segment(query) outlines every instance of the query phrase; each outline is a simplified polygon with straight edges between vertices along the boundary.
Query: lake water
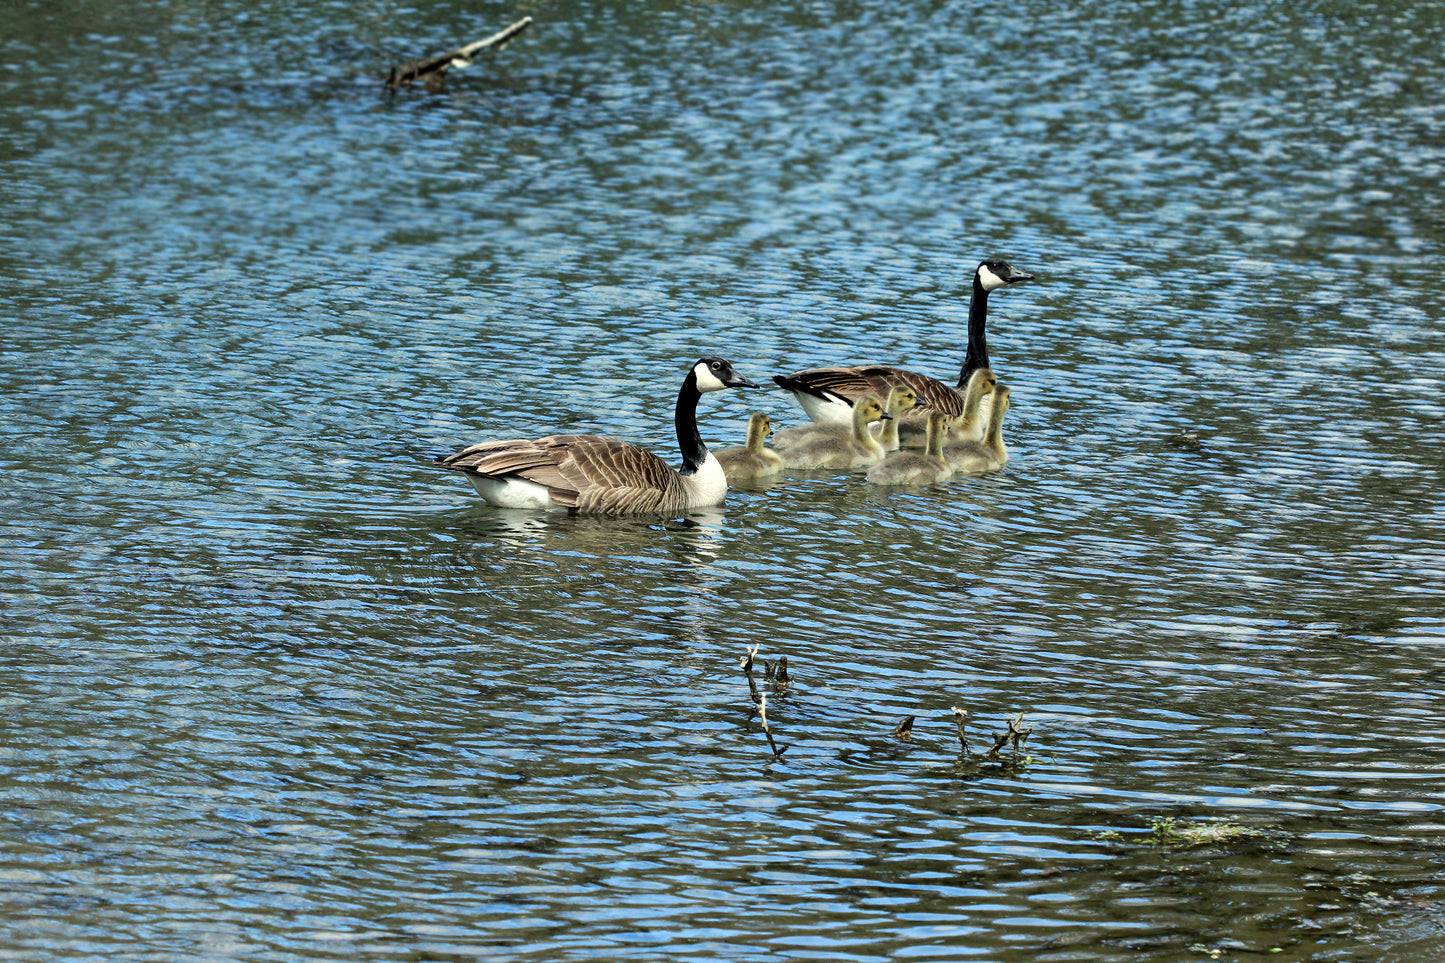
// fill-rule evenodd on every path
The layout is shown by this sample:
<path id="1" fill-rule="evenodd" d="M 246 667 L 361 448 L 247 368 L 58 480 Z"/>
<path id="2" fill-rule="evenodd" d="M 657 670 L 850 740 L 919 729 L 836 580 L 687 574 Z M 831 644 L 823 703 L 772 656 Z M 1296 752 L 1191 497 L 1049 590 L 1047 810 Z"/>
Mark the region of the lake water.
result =
<path id="1" fill-rule="evenodd" d="M 0 958 L 30 961 L 566 960 L 1445 960 L 1445 454 L 1444 296 L 1445 4 L 1431 3 L 917 3 L 132 3 L 7 3 L 0 32 L 0 653 Z M 816 364 L 884 360 L 950 378 L 961 363 L 970 271 L 991 255 L 1038 276 L 991 298 L 990 356 L 1012 392 L 1007 469 L 925 490 L 870 489 L 858 475 L 792 474 L 688 519 L 604 519 L 492 511 L 432 458 L 484 438 L 598 430 L 674 453 L 670 412 L 680 377 L 700 354 L 721 353 L 754 380 Z M 436 91 L 380 89 L 390 65 L 484 36 L 528 14 L 533 28 Z M 787 395 L 773 390 L 705 396 L 703 437 L 735 445 L 752 409 L 798 424 Z M 751 645 L 788 660 L 794 686 L 767 699 L 773 757 L 737 661 Z M 1016 713 L 1032 732 L 1021 751 L 986 752 Z M 962 753 L 952 707 L 970 712 Z"/>

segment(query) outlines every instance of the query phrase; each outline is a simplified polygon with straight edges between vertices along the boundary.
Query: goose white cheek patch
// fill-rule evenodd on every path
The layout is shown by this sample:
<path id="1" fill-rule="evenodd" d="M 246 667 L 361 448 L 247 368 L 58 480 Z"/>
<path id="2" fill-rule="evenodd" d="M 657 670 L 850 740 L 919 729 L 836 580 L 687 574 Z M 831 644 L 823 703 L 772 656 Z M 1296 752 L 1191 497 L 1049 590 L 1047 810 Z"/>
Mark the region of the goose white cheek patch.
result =
<path id="1" fill-rule="evenodd" d="M 981 285 L 986 292 L 991 292 L 1004 286 L 1006 282 L 986 266 L 980 266 L 978 269 L 978 274 Z"/>
<path id="2" fill-rule="evenodd" d="M 708 364 L 700 363 L 694 368 L 698 390 L 702 392 L 716 391 L 724 389 L 728 386 L 710 371 Z"/>

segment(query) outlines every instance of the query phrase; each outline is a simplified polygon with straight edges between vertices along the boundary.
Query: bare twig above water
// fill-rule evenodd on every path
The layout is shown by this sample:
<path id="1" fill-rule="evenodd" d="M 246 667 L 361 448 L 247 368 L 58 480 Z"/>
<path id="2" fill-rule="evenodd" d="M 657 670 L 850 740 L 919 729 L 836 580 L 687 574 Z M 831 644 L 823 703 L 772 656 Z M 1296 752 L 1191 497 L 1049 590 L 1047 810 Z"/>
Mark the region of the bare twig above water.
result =
<path id="1" fill-rule="evenodd" d="M 463 67 L 470 66 L 477 54 L 486 49 L 499 50 L 534 22 L 531 17 L 526 17 L 491 36 L 447 52 L 393 67 L 386 81 L 386 88 L 394 89 L 420 81 L 432 86 L 439 85 L 449 69 L 454 66 Z"/>
<path id="2" fill-rule="evenodd" d="M 958 736 L 962 753 L 966 756 L 969 752 L 965 731 L 965 725 L 968 714 L 967 710 L 960 707 L 954 706 L 952 712 L 956 722 L 958 731 Z"/>
<path id="3" fill-rule="evenodd" d="M 755 644 L 746 648 L 739 660 L 739 666 L 748 682 L 750 698 L 775 759 L 781 756 L 789 747 L 777 744 L 767 712 L 769 691 L 758 684 L 753 673 L 760 661 L 764 668 L 764 678 L 774 696 L 780 698 L 787 696 L 794 681 L 788 670 L 787 657 L 780 657 L 775 661 L 757 658 L 760 646 Z M 1022 726 L 1023 711 L 1006 720 L 1006 729 L 995 734 L 993 746 L 982 757 L 989 761 L 999 761 L 1001 751 L 1011 746 L 1014 751 L 1014 761 L 1003 763 L 1007 766 L 1026 764 L 1031 757 L 1020 758 L 1019 752 L 1033 729 Z M 952 709 L 962 758 L 970 757 L 966 726 L 970 711 L 955 705 Z M 916 735 L 917 715 L 908 715 L 892 729 L 891 735 L 895 740 L 912 742 Z"/>
<path id="4" fill-rule="evenodd" d="M 767 694 L 764 692 L 758 706 L 759 715 L 765 735 L 775 758 L 779 757 L 787 750 L 788 746 L 779 747 L 775 741 L 766 714 Z"/>
<path id="5" fill-rule="evenodd" d="M 788 661 L 786 656 L 781 656 L 776 666 L 769 660 L 764 660 L 765 674 L 765 679 L 773 683 L 775 693 L 781 695 L 786 694 L 793 680 L 788 671 Z"/>
<path id="6" fill-rule="evenodd" d="M 986 756 L 991 759 L 997 759 L 1000 750 L 1006 746 L 1011 744 L 1016 754 L 1032 731 L 1031 727 L 1026 729 L 1021 727 L 1022 711 L 1013 718 L 1008 720 L 1006 730 L 995 734 L 995 743 Z"/>
<path id="7" fill-rule="evenodd" d="M 775 740 L 766 714 L 767 704 L 767 693 L 759 689 L 753 675 L 759 645 L 753 645 L 746 650 L 745 655 L 738 661 L 748 683 L 751 698 L 774 757 L 778 758 L 788 749 L 787 745 L 779 747 Z M 779 672 L 775 674 L 771 665 L 765 662 L 765 677 L 773 681 L 776 690 L 781 694 L 785 692 L 788 682 L 779 679 L 788 679 L 785 656 L 781 661 Z"/>
<path id="8" fill-rule="evenodd" d="M 746 677 L 749 687 L 752 700 L 755 706 L 760 703 L 761 697 L 759 690 L 752 674 L 759 645 L 754 645 L 746 650 L 745 654 L 740 660 L 740 667 Z"/>

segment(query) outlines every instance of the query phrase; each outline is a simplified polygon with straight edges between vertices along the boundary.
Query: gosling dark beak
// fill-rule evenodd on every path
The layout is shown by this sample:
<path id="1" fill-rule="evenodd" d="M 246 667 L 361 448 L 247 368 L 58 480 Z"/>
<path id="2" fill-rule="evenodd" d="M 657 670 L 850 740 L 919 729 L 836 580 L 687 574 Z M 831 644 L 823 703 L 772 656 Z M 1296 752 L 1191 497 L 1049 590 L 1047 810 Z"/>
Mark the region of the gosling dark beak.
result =
<path id="1" fill-rule="evenodd" d="M 894 416 L 886 411 L 880 415 L 880 420 L 894 420 Z"/>

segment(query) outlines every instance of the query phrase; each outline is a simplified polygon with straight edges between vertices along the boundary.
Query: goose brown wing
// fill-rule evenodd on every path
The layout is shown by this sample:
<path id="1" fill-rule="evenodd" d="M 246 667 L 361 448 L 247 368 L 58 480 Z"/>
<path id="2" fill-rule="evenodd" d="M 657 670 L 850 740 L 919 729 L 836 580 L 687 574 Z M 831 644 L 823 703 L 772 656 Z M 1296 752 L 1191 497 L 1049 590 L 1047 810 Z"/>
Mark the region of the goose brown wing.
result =
<path id="1" fill-rule="evenodd" d="M 567 439 L 585 439 L 590 436 L 548 436 L 537 439 L 505 439 L 476 444 L 439 460 L 441 466 L 468 473 L 496 478 L 519 477 L 546 487 L 554 502 L 565 507 L 575 507 L 579 493 L 577 486 L 567 470 Z"/>
<path id="2" fill-rule="evenodd" d="M 578 487 L 577 509 L 587 512 L 615 513 L 652 511 L 669 507 L 673 500 L 686 500 L 681 478 L 667 462 L 647 449 L 614 439 L 589 436 L 568 445 L 565 467 L 568 476 Z"/>
<path id="3" fill-rule="evenodd" d="M 822 396 L 827 392 L 846 398 L 852 403 L 868 392 L 886 398 L 889 389 L 897 385 L 906 385 L 913 388 L 921 405 L 909 413 L 909 417 L 922 417 L 927 409 L 939 409 L 953 418 L 962 413 L 962 399 L 958 392 L 943 382 L 916 372 L 887 365 L 865 365 L 849 367 L 831 367 L 811 369 L 773 379 L 787 390 L 799 390 Z"/>
<path id="4" fill-rule="evenodd" d="M 665 498 L 681 487 L 679 476 L 666 462 L 648 450 L 620 440 L 594 435 L 554 435 L 536 439 L 518 439 L 487 442 L 475 445 L 440 460 L 444 467 L 492 477 L 515 476 L 545 486 L 557 505 L 586 512 L 638 511 L 663 506 Z"/>

